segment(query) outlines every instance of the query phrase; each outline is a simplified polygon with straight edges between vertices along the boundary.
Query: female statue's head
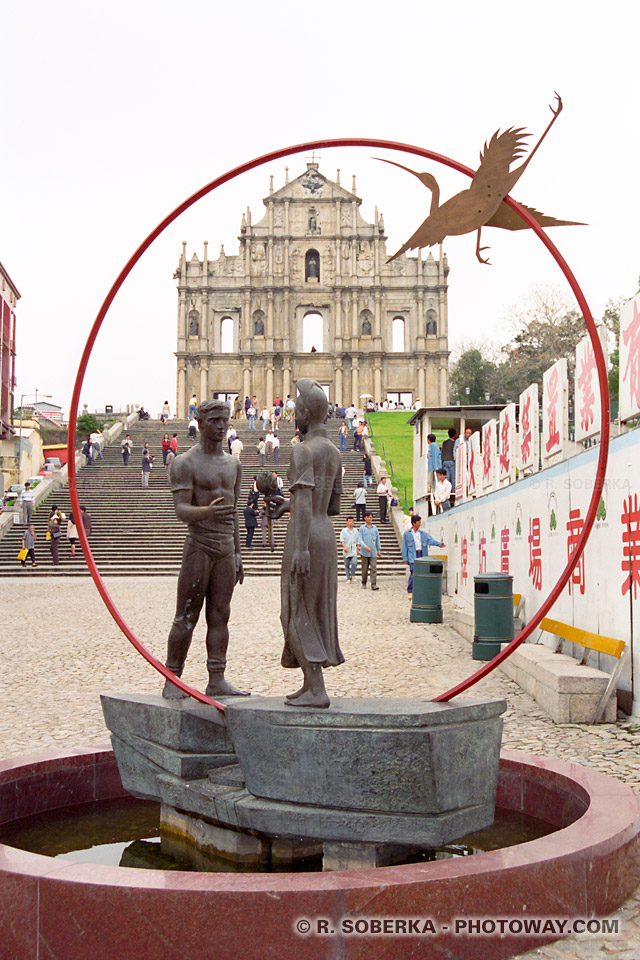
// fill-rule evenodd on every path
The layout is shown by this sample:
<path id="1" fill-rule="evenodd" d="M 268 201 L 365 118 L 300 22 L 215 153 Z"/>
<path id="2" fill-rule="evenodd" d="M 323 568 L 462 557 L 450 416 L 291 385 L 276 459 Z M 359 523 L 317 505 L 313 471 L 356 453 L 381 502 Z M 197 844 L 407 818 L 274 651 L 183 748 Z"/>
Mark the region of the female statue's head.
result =
<path id="1" fill-rule="evenodd" d="M 306 433 L 310 427 L 322 425 L 325 421 L 328 413 L 328 401 L 322 386 L 315 380 L 308 378 L 301 378 L 297 383 L 298 394 L 295 407 L 296 423 L 302 433 Z"/>

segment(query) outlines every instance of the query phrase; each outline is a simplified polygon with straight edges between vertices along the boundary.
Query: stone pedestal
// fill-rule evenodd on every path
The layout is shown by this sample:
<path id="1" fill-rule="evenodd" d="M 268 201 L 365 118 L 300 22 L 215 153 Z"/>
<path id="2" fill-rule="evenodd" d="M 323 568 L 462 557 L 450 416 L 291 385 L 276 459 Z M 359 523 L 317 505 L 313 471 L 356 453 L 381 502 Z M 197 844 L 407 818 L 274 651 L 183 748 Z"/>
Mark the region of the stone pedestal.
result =
<path id="1" fill-rule="evenodd" d="M 253 833 L 259 845 L 246 847 L 247 856 L 262 856 L 264 837 L 289 842 L 289 851 L 301 843 L 324 843 L 327 863 L 366 858 L 381 862 L 383 844 L 434 848 L 493 823 L 504 701 L 464 701 L 440 704 L 418 699 L 333 699 L 329 710 L 286 707 L 280 698 L 226 698 L 227 713 L 189 701 L 168 701 L 158 697 L 103 696 L 103 707 L 124 787 L 135 796 L 151 798 L 214 826 Z M 205 828 L 179 828 L 185 836 Z M 214 834 L 209 830 L 201 842 L 205 845 Z M 366 845 L 356 854 L 349 845 Z M 225 846 L 216 839 L 211 846 Z"/>

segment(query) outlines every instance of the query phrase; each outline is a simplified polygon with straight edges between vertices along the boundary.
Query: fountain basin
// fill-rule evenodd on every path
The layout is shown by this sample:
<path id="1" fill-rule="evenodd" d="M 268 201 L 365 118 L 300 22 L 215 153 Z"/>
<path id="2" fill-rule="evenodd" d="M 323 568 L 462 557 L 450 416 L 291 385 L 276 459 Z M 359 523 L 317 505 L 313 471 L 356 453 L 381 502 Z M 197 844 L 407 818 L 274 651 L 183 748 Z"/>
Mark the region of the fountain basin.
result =
<path id="1" fill-rule="evenodd" d="M 339 956 L 352 960 L 368 957 L 395 960 L 400 952 L 413 958 L 504 958 L 558 938 L 557 933 L 496 936 L 452 935 L 456 918 L 599 917 L 611 913 L 633 892 L 640 879 L 640 799 L 623 783 L 580 766 L 504 750 L 501 755 L 497 803 L 553 823 L 558 831 L 528 843 L 466 858 L 400 866 L 310 874 L 206 874 L 127 869 L 61 861 L 0 845 L 0 959 L 11 960 L 63 957 L 67 960 L 120 960 L 142 956 L 149 960 L 206 960 L 245 957 L 249 960 L 275 960 L 288 951 L 299 960 Z M 125 795 L 112 751 L 105 746 L 14 758 L 0 763 L 0 823 L 47 810 Z M 341 918 L 432 918 L 437 933 L 411 936 L 358 936 L 339 931 Z M 332 936 L 298 933 L 295 924 L 303 918 L 315 926 L 315 918 L 331 918 Z"/>

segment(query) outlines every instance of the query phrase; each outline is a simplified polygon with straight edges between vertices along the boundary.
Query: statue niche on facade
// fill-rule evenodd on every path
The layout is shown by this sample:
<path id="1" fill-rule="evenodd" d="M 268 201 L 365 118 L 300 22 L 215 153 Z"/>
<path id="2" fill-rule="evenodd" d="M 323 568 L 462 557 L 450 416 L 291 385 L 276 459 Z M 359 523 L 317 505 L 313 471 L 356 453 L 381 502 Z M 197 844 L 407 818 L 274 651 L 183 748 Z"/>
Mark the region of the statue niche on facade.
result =
<path id="1" fill-rule="evenodd" d="M 199 336 L 199 315 L 197 310 L 194 309 L 189 312 L 189 336 Z"/>
<path id="2" fill-rule="evenodd" d="M 229 634 L 228 626 L 229 608 L 235 584 L 244 580 L 240 548 L 237 504 L 240 493 L 242 471 L 239 459 L 224 454 L 223 445 L 229 423 L 229 408 L 224 400 L 205 400 L 198 408 L 199 442 L 175 459 L 171 467 L 170 479 L 177 518 L 188 525 L 178 582 L 176 612 L 169 636 L 166 665 L 177 677 L 181 677 L 192 638 L 202 607 L 206 602 L 206 645 L 209 680 L 206 690 L 208 696 L 247 695 L 227 682 L 224 675 Z M 165 699 L 179 699 L 187 696 L 167 679 L 162 694 Z"/>
<path id="3" fill-rule="evenodd" d="M 285 640 L 281 663 L 284 668 L 301 667 L 304 681 L 300 689 L 286 697 L 285 705 L 326 708 L 330 702 L 324 683 L 323 668 L 344 662 L 338 639 L 337 614 L 337 558 L 334 529 L 330 517 L 338 515 L 342 490 L 342 466 L 339 452 L 328 438 L 324 424 L 328 411 L 327 397 L 318 381 L 305 378 L 297 381 L 296 424 L 303 441 L 292 448 L 289 471 L 290 500 L 274 497 L 268 499 L 270 517 L 275 520 L 290 510 L 291 516 L 287 528 L 281 574 L 281 621 Z"/>

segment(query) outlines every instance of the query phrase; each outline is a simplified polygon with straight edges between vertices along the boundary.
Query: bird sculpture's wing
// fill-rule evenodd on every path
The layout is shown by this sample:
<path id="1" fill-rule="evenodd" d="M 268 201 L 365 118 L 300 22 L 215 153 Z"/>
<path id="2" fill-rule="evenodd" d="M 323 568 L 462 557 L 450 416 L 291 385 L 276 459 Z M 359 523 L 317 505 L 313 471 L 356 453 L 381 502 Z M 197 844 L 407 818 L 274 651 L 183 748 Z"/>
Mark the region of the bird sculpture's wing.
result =
<path id="1" fill-rule="evenodd" d="M 504 195 L 508 193 L 507 185 L 510 165 L 524 154 L 526 146 L 526 139 L 530 134 L 525 133 L 525 128 L 510 128 L 502 133 L 496 131 L 480 153 L 480 164 L 472 180 L 471 189 L 478 188 L 492 189 L 494 193 L 498 191 L 501 184 L 505 184 Z"/>
<path id="2" fill-rule="evenodd" d="M 529 225 L 510 207 L 501 202 L 499 208 L 493 216 L 484 226 L 495 227 L 510 230 L 514 230 L 527 229 Z M 587 225 L 579 222 L 560 220 L 542 213 L 531 207 L 521 204 L 526 211 L 533 217 L 540 226 L 547 227 L 570 225 Z"/>

